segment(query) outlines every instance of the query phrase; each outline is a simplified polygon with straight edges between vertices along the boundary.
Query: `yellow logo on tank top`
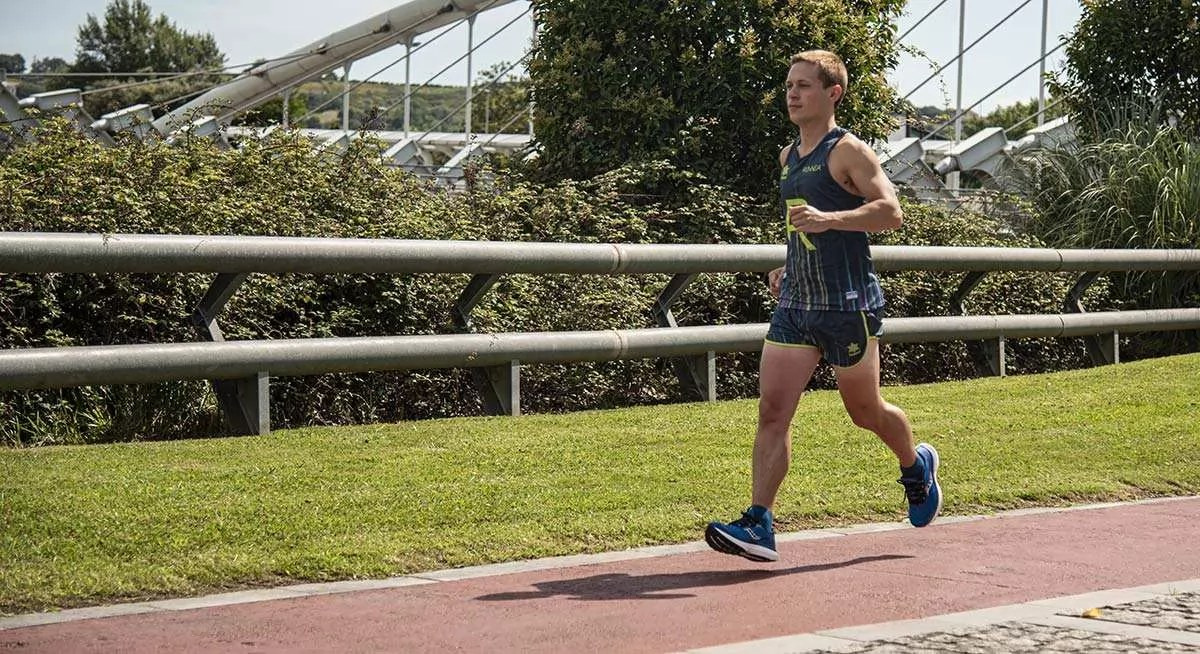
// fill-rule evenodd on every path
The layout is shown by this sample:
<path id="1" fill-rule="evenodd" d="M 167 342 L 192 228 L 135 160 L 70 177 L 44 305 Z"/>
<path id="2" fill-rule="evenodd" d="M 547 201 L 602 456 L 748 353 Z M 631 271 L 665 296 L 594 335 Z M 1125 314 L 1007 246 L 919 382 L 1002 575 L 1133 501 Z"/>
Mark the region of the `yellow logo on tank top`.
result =
<path id="1" fill-rule="evenodd" d="M 811 164 L 801 168 L 801 173 L 812 173 L 819 172 L 823 168 L 822 164 Z"/>
<path id="2" fill-rule="evenodd" d="M 785 221 L 786 231 L 789 236 L 793 233 L 797 233 L 799 240 L 806 250 L 815 251 L 816 247 L 809 238 L 807 234 L 803 232 L 797 232 L 796 227 L 791 223 L 789 212 L 785 212 Z M 806 200 L 800 196 L 796 198 L 790 198 L 785 201 L 786 207 L 790 208 L 807 204 Z"/>

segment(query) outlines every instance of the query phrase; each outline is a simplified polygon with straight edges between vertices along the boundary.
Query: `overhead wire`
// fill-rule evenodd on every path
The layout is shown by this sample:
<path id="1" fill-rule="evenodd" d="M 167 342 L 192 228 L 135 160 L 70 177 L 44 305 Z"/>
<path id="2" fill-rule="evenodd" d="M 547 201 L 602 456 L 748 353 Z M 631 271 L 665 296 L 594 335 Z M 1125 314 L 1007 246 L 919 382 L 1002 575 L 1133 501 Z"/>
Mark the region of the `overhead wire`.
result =
<path id="1" fill-rule="evenodd" d="M 460 62 L 476 50 L 488 42 L 529 13 L 532 8 L 532 4 L 531 7 L 515 17 L 492 34 L 473 46 L 470 50 L 459 57 L 443 68 L 420 86 L 393 103 L 382 110 L 384 112 L 388 111 L 402 103 L 418 90 L 419 90 Z M 518 62 L 524 61 L 529 55 L 527 52 Z M 504 71 L 507 72 L 515 66 L 515 64 Z"/>
<path id="2" fill-rule="evenodd" d="M 896 43 L 902 41 L 905 37 L 919 26 L 949 0 L 941 0 L 941 1 L 896 39 Z"/>
<path id="3" fill-rule="evenodd" d="M 1025 0 L 1021 4 L 1006 16 L 977 38 L 969 45 L 961 50 L 958 54 L 943 65 L 923 81 L 905 95 L 901 100 L 906 100 L 910 97 L 926 84 L 937 76 L 948 67 L 957 61 L 967 52 L 998 28 L 1006 22 L 1019 11 L 1029 4 L 1033 0 Z"/>
<path id="4" fill-rule="evenodd" d="M 323 108 L 336 101 L 373 79 L 380 74 L 401 62 L 456 28 L 471 17 L 468 16 L 458 20 L 448 26 L 435 36 L 417 45 L 417 47 L 408 49 L 405 54 L 379 69 L 366 78 L 328 99 L 302 116 L 296 119 L 297 122 L 307 119 Z M 435 14 L 407 27 L 404 31 L 408 31 L 439 15 Z M 476 11 L 484 11 L 491 8 L 499 0 L 491 0 L 488 5 Z"/>
<path id="5" fill-rule="evenodd" d="M 924 136 L 920 138 L 918 142 L 923 142 L 927 140 L 944 128 L 968 113 L 984 101 L 1051 55 L 1066 45 L 1067 41 L 1064 41 L 1041 57 L 1035 60 L 1020 71 L 982 97 L 970 106 L 962 110 L 955 115 L 939 125 Z"/>

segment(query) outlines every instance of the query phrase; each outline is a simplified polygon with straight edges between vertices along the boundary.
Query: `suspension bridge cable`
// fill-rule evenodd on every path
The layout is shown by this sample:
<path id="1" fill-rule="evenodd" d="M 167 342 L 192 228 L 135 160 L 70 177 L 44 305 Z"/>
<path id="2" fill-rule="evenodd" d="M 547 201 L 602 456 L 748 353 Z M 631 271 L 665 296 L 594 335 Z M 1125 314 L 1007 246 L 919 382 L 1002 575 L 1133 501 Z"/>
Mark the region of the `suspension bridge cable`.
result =
<path id="1" fill-rule="evenodd" d="M 987 99 L 1058 50 L 1065 46 L 1068 42 L 1064 41 L 1053 49 L 1049 51 L 1043 56 L 1038 58 L 987 94 L 982 97 L 973 104 L 955 115 L 939 125 L 924 136 L 920 138 L 918 142 L 922 143 L 929 139 L 939 131 L 965 115 Z"/>
<path id="2" fill-rule="evenodd" d="M 444 116 L 431 127 L 413 141 L 418 142 L 427 136 L 466 106 L 480 92 L 477 91 Z M 497 75 L 498 76 L 482 88 L 488 90 L 501 81 L 502 76 L 510 71 L 518 65 L 524 62 L 533 52 L 529 51 L 519 59 Z"/>
<path id="3" fill-rule="evenodd" d="M 949 61 L 939 68 L 932 74 L 905 95 L 901 100 L 906 100 L 927 83 L 936 77 L 950 65 L 956 62 L 968 51 L 990 34 L 1010 19 L 1014 15 L 1030 3 L 1033 0 L 1026 0 L 1006 16 L 981 35 Z"/>
<path id="4" fill-rule="evenodd" d="M 1052 108 L 1064 102 L 1065 98 L 1059 98 L 1044 107 L 1041 111 L 1037 111 L 1005 129 L 1006 136 L 1014 129 L 1034 119 L 1050 110 Z"/>
<path id="5" fill-rule="evenodd" d="M 158 83 L 189 76 L 228 74 L 237 69 L 245 69 L 239 75 L 248 75 L 252 69 L 267 66 L 256 74 L 265 74 L 293 60 L 316 54 L 324 50 L 342 47 L 361 40 L 377 36 L 382 32 L 377 30 L 365 34 L 354 36 L 332 44 L 323 43 L 315 49 L 292 53 L 247 63 L 199 71 L 123 73 L 118 72 L 80 73 L 54 73 L 21 75 L 26 77 L 35 76 L 56 76 L 67 77 L 86 76 L 99 77 L 164 76 L 159 78 L 134 82 L 127 84 L 84 91 L 83 95 Z M 434 18 L 440 14 L 432 14 L 407 26 L 400 32 L 406 32 Z M 167 100 L 164 104 L 168 104 L 175 100 Z M 369 45 L 358 51 L 372 47 Z M 387 34 L 395 30 L 388 29 Z"/>
<path id="6" fill-rule="evenodd" d="M 428 80 L 399 99 L 395 102 L 381 109 L 380 114 L 384 114 L 402 103 L 422 88 L 429 85 L 432 81 L 460 62 L 473 52 L 529 13 L 532 9 L 532 5 L 519 15 L 511 20 L 491 35 L 476 45 L 470 50 L 446 66 Z M 528 52 L 522 59 L 517 61 L 524 60 L 528 56 Z"/>
<path id="7" fill-rule="evenodd" d="M 453 30 L 460 24 L 470 18 L 465 17 L 452 24 L 432 38 L 420 44 L 415 48 L 408 51 L 405 55 L 394 60 L 365 79 L 358 82 L 349 88 L 334 96 L 309 111 L 302 116 L 296 119 L 296 123 L 302 121 L 312 116 L 326 106 L 340 99 L 355 89 L 368 82 L 376 76 L 394 66 Z M 410 30 L 433 17 L 432 16 L 408 27 L 405 31 Z M 478 11 L 485 11 L 493 6 L 497 0 L 492 0 L 488 6 Z M 516 18 L 497 31 L 498 33 L 512 24 Z M 431 80 L 445 72 L 449 66 L 435 75 Z M 401 102 L 412 94 L 410 93 L 400 100 Z M 396 105 L 392 105 L 385 109 L 383 113 Z M 415 89 L 423 88 L 428 82 Z"/>
<path id="8" fill-rule="evenodd" d="M 942 0 L 914 24 L 908 28 L 905 32 L 896 39 L 897 43 L 901 41 L 910 33 L 924 22 L 928 18 L 949 0 Z"/>
<path id="9" fill-rule="evenodd" d="M 414 48 L 410 49 L 406 54 L 390 63 L 366 78 L 357 82 L 349 88 L 331 97 L 316 107 L 312 108 L 304 115 L 296 119 L 297 123 L 313 115 L 325 107 L 368 82 L 379 74 L 404 60 L 422 49 L 426 46 L 435 42 L 446 34 L 454 30 L 465 18 L 448 26 L 442 31 L 430 39 L 419 44 Z"/>

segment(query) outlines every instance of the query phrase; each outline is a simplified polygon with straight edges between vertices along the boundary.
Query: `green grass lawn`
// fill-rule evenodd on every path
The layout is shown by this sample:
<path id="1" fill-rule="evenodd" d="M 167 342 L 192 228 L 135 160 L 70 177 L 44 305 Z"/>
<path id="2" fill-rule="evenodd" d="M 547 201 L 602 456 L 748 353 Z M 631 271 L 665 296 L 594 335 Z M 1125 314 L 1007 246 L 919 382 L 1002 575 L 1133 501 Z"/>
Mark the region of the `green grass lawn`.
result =
<path id="1" fill-rule="evenodd" d="M 507 418 L 477 418 L 281 431 L 265 437 L 0 450 L 0 612 L 14 613 L 299 581 L 375 577 L 508 560 L 698 540 L 707 520 L 733 518 L 747 504 L 755 400 Z M 940 449 L 946 514 L 968 514 L 1014 507 L 1198 493 L 1200 484 L 1200 353 L 1080 371 L 884 389 L 886 398 L 906 409 L 920 438 Z M 781 531 L 905 517 L 895 460 L 873 436 L 852 426 L 833 392 L 814 392 L 804 399 L 794 424 L 793 466 L 776 508 Z"/>

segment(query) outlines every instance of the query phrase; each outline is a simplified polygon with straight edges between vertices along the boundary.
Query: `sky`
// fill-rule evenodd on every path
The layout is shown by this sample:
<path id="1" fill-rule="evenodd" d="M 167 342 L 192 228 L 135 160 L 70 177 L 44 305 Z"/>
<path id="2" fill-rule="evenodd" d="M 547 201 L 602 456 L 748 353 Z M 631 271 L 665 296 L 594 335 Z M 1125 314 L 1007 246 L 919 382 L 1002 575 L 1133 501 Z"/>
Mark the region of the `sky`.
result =
<path id="1" fill-rule="evenodd" d="M 932 10 L 932 14 L 901 41 L 922 51 L 936 63 L 904 53 L 897 69 L 887 74 L 890 83 L 905 96 L 958 52 L 960 3 L 965 4 L 964 47 L 1020 6 L 1012 17 L 964 55 L 963 108 L 982 100 L 976 110 L 981 112 L 1039 95 L 1036 66 L 990 97 L 982 98 L 1040 56 L 1043 3 L 1047 6 L 1047 50 L 1057 47 L 1062 36 L 1070 33 L 1080 13 L 1079 0 L 911 0 L 897 24 L 901 35 Z M 399 0 L 147 0 L 154 14 L 166 14 L 179 28 L 192 33 L 211 33 L 232 66 L 285 54 L 403 3 Z M 109 0 L 0 0 L 0 53 L 20 53 L 29 63 L 33 58 L 57 57 L 74 60 L 76 31 L 90 13 L 101 19 Z M 502 62 L 517 62 L 529 46 L 533 24 L 528 14 L 476 51 L 473 64 L 475 74 Z M 461 25 L 413 56 L 412 75 L 415 84 L 428 79 L 466 51 L 467 29 Z M 958 68 L 953 64 L 910 96 L 915 105 L 956 106 Z M 530 8 L 528 0 L 517 0 L 480 14 L 474 25 L 476 44 Z M 404 55 L 398 46 L 352 64 L 351 79 L 364 79 Z M 462 62 L 432 81 L 436 84 L 466 84 L 466 65 Z M 404 81 L 403 62 L 375 76 L 376 81 Z M 1057 69 L 1065 59 L 1061 49 L 1047 61 L 1047 70 Z"/>

